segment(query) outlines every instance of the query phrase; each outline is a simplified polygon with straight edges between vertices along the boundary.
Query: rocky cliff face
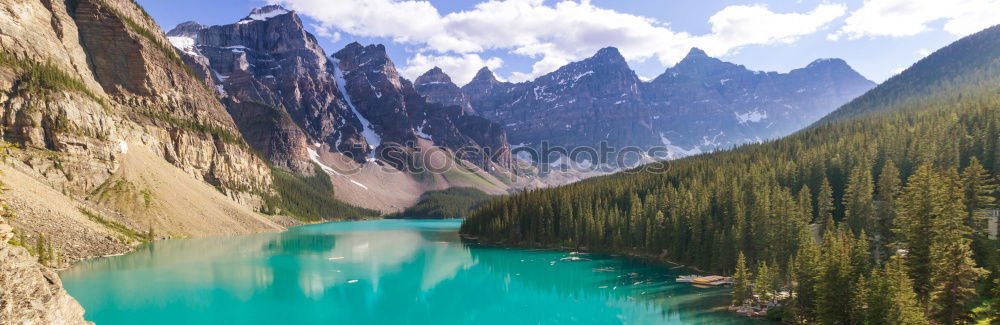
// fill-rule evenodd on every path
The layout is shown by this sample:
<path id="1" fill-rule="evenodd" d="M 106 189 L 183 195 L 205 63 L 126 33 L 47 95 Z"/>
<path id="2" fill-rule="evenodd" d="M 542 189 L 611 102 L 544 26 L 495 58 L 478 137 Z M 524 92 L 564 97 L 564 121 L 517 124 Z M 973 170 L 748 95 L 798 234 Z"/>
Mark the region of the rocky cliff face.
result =
<path id="1" fill-rule="evenodd" d="M 311 34 L 307 33 L 297 15 L 278 6 L 266 6 L 255 10 L 245 18 L 233 24 L 207 27 L 191 22 L 181 24 L 168 33 L 172 44 L 185 54 L 185 60 L 197 74 L 204 75 L 210 84 L 217 84 L 218 94 L 226 99 L 230 113 L 253 147 L 263 153 L 275 164 L 303 173 L 312 173 L 308 150 L 326 148 L 343 154 L 363 164 L 375 157 L 388 161 L 384 151 L 412 155 L 420 138 L 456 152 L 460 158 L 471 161 L 486 169 L 494 165 L 505 166 L 509 165 L 509 151 L 503 129 L 488 120 L 466 114 L 460 106 L 430 102 L 418 94 L 411 82 L 402 78 L 381 45 L 364 47 L 354 42 L 328 58 Z M 501 153 L 494 158 L 464 153 L 466 148 Z M 406 164 L 392 164 L 404 170 Z"/>
<path id="2" fill-rule="evenodd" d="M 467 97 L 457 85 L 453 83 L 450 77 L 439 68 L 435 67 L 419 77 L 415 80 L 414 85 L 417 92 L 425 96 L 428 101 L 448 106 L 456 106 L 461 107 L 463 114 L 475 114 Z"/>
<path id="3" fill-rule="evenodd" d="M 483 116 L 504 125 L 513 144 L 536 146 L 546 140 L 550 146 L 578 147 L 582 146 L 599 147 L 602 142 L 617 148 L 628 146 L 667 148 L 669 157 L 677 157 L 786 135 L 805 126 L 875 86 L 839 59 L 818 60 L 806 67 L 785 74 L 750 71 L 744 67 L 709 57 L 696 48 L 682 61 L 651 82 L 641 82 L 615 48 L 605 48 L 589 59 L 570 64 L 530 82 L 515 84 L 498 81 L 488 69 L 483 68 L 470 83 L 462 87 L 462 93 L 457 95 L 440 86 L 424 88 L 427 96 L 438 102 L 460 102 L 466 99 L 474 110 Z M 445 78 L 431 70 L 428 80 L 439 82 Z"/>
<path id="4" fill-rule="evenodd" d="M 252 146 L 261 152 L 274 164 L 307 174 L 313 172 L 306 149 L 314 141 L 321 141 L 362 157 L 368 152 L 363 138 L 359 137 L 361 126 L 348 109 L 340 93 L 329 61 L 313 36 L 305 32 L 298 16 L 277 6 L 269 6 L 256 9 L 248 16 L 234 24 L 206 27 L 193 22 L 181 24 L 168 33 L 171 43 L 183 52 L 194 71 L 205 71 L 206 80 L 217 85 L 218 94 L 226 97 L 229 111 Z"/>
<path id="5" fill-rule="evenodd" d="M 239 135 L 231 118 L 209 90 L 188 70 L 151 19 L 139 8 L 128 0 L 81 0 L 77 1 L 2 1 L 0 6 L 17 9 L 0 12 L 0 48 L 4 56 L 0 69 L 0 87 L 5 95 L 0 95 L 0 137 L 20 147 L 19 158 L 57 186 L 76 193 L 88 193 L 98 187 L 117 169 L 120 158 L 127 150 L 126 142 L 141 143 L 192 176 L 214 185 L 231 197 L 250 206 L 259 205 L 260 193 L 269 192 L 271 182 L 265 163 L 253 156 Z"/>
<path id="6" fill-rule="evenodd" d="M 382 141 L 412 147 L 412 143 L 418 138 L 432 141 L 435 145 L 450 149 L 460 158 L 472 162 L 484 170 L 491 170 L 495 164 L 502 168 L 510 168 L 510 152 L 505 132 L 500 126 L 482 117 L 465 114 L 461 106 L 432 103 L 419 93 L 411 82 L 401 77 L 381 45 L 362 46 L 353 42 L 334 55 L 344 76 L 347 91 L 354 107 L 374 125 Z"/>
<path id="7" fill-rule="evenodd" d="M 55 251 L 60 264 L 90 257 L 123 252 L 136 243 L 150 239 L 140 234 L 152 229 L 162 236 L 181 236 L 280 230 L 284 228 L 269 217 L 258 215 L 264 197 L 273 194 L 271 169 L 253 153 L 215 92 L 198 77 L 208 75 L 209 69 L 190 69 L 153 20 L 131 0 L 0 0 L 0 176 L 7 191 L 0 196 L 18 210 L 16 219 L 9 220 L 26 240 L 38 243 L 43 236 Z M 57 275 L 36 263 L 22 248 L 7 246 L 7 224 L 0 221 L 0 323 L 33 323 L 56 324 L 82 322 L 82 309 L 61 289 Z M 190 65 L 207 68 L 206 60 L 195 60 Z"/>
<path id="8" fill-rule="evenodd" d="M 87 324 L 83 317 L 84 309 L 62 287 L 60 279 L 55 272 L 39 264 L 24 248 L 8 244 L 13 235 L 11 227 L 0 216 L 0 323 L 5 324 Z"/>

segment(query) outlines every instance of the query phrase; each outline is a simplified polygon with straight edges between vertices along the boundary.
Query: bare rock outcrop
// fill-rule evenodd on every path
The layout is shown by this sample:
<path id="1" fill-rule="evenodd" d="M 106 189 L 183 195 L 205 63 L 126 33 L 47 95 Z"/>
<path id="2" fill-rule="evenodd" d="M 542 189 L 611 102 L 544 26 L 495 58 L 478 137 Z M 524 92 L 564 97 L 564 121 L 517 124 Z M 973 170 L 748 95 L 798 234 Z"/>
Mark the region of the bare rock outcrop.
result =
<path id="1" fill-rule="evenodd" d="M 13 237 L 12 229 L 1 216 L 0 219 L 0 324 L 87 324 L 83 317 L 84 311 L 80 304 L 65 291 L 57 274 L 52 270 L 40 264 L 24 248 L 9 244 L 8 240 Z"/>

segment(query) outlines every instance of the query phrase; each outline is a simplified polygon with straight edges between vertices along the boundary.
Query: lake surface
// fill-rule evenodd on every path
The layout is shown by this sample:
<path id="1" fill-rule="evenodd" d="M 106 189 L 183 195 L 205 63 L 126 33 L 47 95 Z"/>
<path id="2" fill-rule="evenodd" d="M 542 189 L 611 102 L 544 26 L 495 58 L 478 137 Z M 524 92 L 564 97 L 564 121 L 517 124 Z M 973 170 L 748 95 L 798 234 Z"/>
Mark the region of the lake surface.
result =
<path id="1" fill-rule="evenodd" d="M 672 281 L 682 271 L 611 257 L 550 250 L 508 249 L 461 244 L 457 232 L 460 220 L 426 221 L 386 220 L 330 223 L 300 227 L 281 233 L 169 240 L 141 247 L 135 252 L 121 256 L 84 261 L 60 274 L 66 288 L 86 309 L 86 318 L 99 324 L 341 323 L 364 324 L 555 324 L 570 323 L 599 324 L 741 324 L 750 322 L 720 309 L 729 300 L 727 289 L 701 289 Z"/>

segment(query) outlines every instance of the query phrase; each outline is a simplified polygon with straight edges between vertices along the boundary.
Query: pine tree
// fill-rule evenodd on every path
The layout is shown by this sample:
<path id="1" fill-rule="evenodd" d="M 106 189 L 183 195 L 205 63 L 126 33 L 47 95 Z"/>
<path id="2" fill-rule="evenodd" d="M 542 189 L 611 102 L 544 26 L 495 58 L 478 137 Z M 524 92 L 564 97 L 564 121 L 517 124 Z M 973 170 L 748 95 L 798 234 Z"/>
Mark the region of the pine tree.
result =
<path id="1" fill-rule="evenodd" d="M 803 185 L 797 195 L 797 204 L 799 209 L 798 218 L 796 218 L 796 222 L 801 227 L 807 226 L 813 219 L 812 192 L 808 185 Z"/>
<path id="2" fill-rule="evenodd" d="M 852 285 L 852 294 L 850 300 L 850 314 L 851 324 L 862 324 L 866 323 L 869 310 L 868 303 L 870 299 L 870 286 L 864 275 L 862 273 Z"/>
<path id="3" fill-rule="evenodd" d="M 863 164 L 851 170 L 848 184 L 844 196 L 844 210 L 847 223 L 854 234 L 858 234 L 863 231 L 871 233 L 873 228 L 875 213 L 873 203 L 873 188 L 871 172 L 867 165 Z"/>
<path id="4" fill-rule="evenodd" d="M 739 251 L 735 272 L 733 276 L 732 294 L 733 298 L 732 304 L 735 306 L 743 305 L 748 299 L 752 298 L 752 292 L 750 286 L 750 280 L 751 274 L 749 274 L 746 263 L 746 259 L 743 253 Z"/>
<path id="5" fill-rule="evenodd" d="M 821 233 L 823 236 L 832 231 L 835 225 L 833 217 L 834 208 L 833 192 L 832 188 L 827 178 L 823 177 L 817 199 L 817 220 L 821 225 Z"/>
<path id="6" fill-rule="evenodd" d="M 979 210 L 990 208 L 995 206 L 996 199 L 994 195 L 997 191 L 998 187 L 989 173 L 980 163 L 976 157 L 970 159 L 969 166 L 964 169 L 962 178 L 964 194 L 968 215 L 965 223 L 975 231 L 986 228 L 979 214 Z"/>
<path id="7" fill-rule="evenodd" d="M 930 247 L 932 272 L 931 283 L 935 286 L 930 294 L 931 312 L 934 319 L 943 324 L 958 324 L 971 320 L 968 305 L 975 294 L 975 283 L 989 273 L 983 269 L 977 267 L 972 255 L 971 240 L 964 237 L 971 232 L 964 221 L 968 214 L 963 204 L 963 194 L 961 190 L 961 182 L 956 171 L 951 170 L 942 174 L 938 186 L 934 188 L 936 200 L 933 223 L 933 235 Z"/>
<path id="8" fill-rule="evenodd" d="M 892 226 L 894 217 L 895 201 L 900 190 L 899 170 L 891 159 L 884 164 L 878 179 L 875 200 L 877 201 L 876 210 L 876 214 L 875 229 L 872 235 L 873 250 L 877 262 L 881 262 L 891 254 L 888 254 L 887 245 L 893 241 L 892 230 Z"/>
<path id="9" fill-rule="evenodd" d="M 754 290 L 759 296 L 762 301 L 769 302 L 775 300 L 778 289 L 777 286 L 778 279 L 777 274 L 778 273 L 775 269 L 768 267 L 767 263 L 762 261 L 759 265 L 755 273 L 754 282 Z"/>
<path id="10" fill-rule="evenodd" d="M 887 261 L 880 270 L 874 273 L 871 294 L 869 298 L 869 308 L 866 318 L 867 324 L 906 325 L 928 324 L 913 289 L 912 282 L 907 274 L 902 258 L 895 256 Z"/>
<path id="11" fill-rule="evenodd" d="M 976 293 L 975 286 L 978 280 L 986 276 L 989 272 L 975 266 L 969 240 L 955 236 L 948 239 L 953 241 L 936 243 L 932 247 L 932 257 L 934 261 L 934 273 L 931 281 L 936 285 L 931 293 L 931 313 L 934 319 L 943 324 L 960 324 L 971 320 L 969 304 Z"/>
<path id="12" fill-rule="evenodd" d="M 793 265 L 791 271 L 794 285 L 794 311 L 798 318 L 804 320 L 813 320 L 816 314 L 813 312 L 817 297 L 817 277 L 819 276 L 820 260 L 820 251 L 809 229 L 805 228 L 800 231 L 799 242 L 800 246 L 796 255 L 793 260 Z"/>
<path id="13" fill-rule="evenodd" d="M 47 262 L 46 249 L 45 238 L 43 234 L 39 233 L 38 237 L 35 244 L 36 244 L 35 251 L 37 254 L 38 263 L 43 264 L 43 265 Z"/>
<path id="14" fill-rule="evenodd" d="M 897 209 L 894 232 L 901 245 L 906 251 L 906 261 L 910 275 L 913 280 L 914 289 L 920 301 L 926 301 L 931 289 L 931 262 L 930 249 L 933 232 L 932 218 L 938 204 L 935 199 L 939 200 L 940 196 L 936 197 L 933 189 L 939 185 L 940 181 L 938 175 L 929 165 L 925 164 L 918 168 L 916 172 L 908 179 L 906 185 L 896 203 Z"/>
<path id="15" fill-rule="evenodd" d="M 850 251 L 851 239 L 846 230 L 839 230 L 829 233 L 824 240 L 822 250 L 821 264 L 818 280 L 818 295 L 816 305 L 817 320 L 823 324 L 846 324 L 850 323 L 851 287 L 853 270 Z"/>

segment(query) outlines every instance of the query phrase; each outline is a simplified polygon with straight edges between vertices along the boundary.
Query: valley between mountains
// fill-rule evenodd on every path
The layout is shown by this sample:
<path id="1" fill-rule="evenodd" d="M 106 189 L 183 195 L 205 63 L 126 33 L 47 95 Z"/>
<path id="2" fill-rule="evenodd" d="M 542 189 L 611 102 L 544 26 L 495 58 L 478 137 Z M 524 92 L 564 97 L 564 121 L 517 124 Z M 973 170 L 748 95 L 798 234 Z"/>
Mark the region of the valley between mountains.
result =
<path id="1" fill-rule="evenodd" d="M 875 128 L 854 118 L 883 113 L 897 119 L 897 107 L 919 106 L 910 87 L 923 87 L 930 101 L 964 92 L 984 99 L 997 77 L 979 66 L 968 69 L 984 76 L 974 82 L 948 82 L 931 68 L 904 73 L 878 87 L 838 58 L 822 58 L 786 73 L 755 71 L 692 48 L 685 58 L 652 80 L 642 81 L 613 46 L 530 81 L 511 83 L 483 67 L 468 84 L 458 85 L 438 67 L 411 81 L 403 78 L 383 45 L 352 43 L 332 53 L 321 47 L 296 12 L 274 5 L 257 8 L 228 24 L 209 26 L 190 21 L 165 31 L 132 0 L 0 0 L 0 181 L 3 185 L 0 224 L 0 322 L 83 323 L 83 309 L 63 290 L 53 270 L 87 258 L 127 253 L 137 245 L 170 238 L 281 231 L 293 226 L 337 220 L 411 216 L 460 217 L 476 207 L 462 231 L 489 241 L 521 245 L 617 248 L 725 272 L 735 269 L 736 252 L 707 242 L 735 242 L 750 225 L 729 220 L 678 221 L 731 207 L 720 203 L 756 195 L 725 188 L 766 184 L 776 200 L 792 205 L 791 190 L 820 187 L 820 175 L 842 175 L 854 166 L 881 167 L 891 158 L 911 173 L 921 161 L 911 142 L 902 153 L 882 141 L 870 149 L 859 128 Z M 996 169 L 996 124 L 990 124 L 989 133 L 963 143 L 946 162 L 963 167 L 974 155 Z M 567 151 L 603 146 L 659 152 L 618 163 L 598 157 L 569 157 Z M 784 236 L 796 239 L 813 221 L 812 191 L 794 209 L 809 209 Z M 648 163 L 674 165 L 669 174 L 621 176 L 613 173 Z M 713 202 L 691 201 L 688 212 L 661 209 L 666 202 L 681 202 L 695 191 Z M 737 170 L 778 170 L 750 175 L 703 169 L 709 159 Z M 653 232 L 695 234 L 698 244 L 672 243 Z M 866 160 L 838 159 L 836 148 L 865 154 Z M 759 245 L 753 258 L 782 256 Z M 550 146 L 566 149 L 562 154 L 531 155 Z M 846 145 L 829 135 L 834 131 L 854 135 Z M 943 157 L 953 142 L 927 149 Z M 706 253 L 696 256 L 678 255 L 684 248 Z M 594 210 L 608 214 L 607 222 L 595 221 Z M 786 165 L 799 157 L 813 165 Z M 769 154 L 773 146 L 787 161 Z M 834 183 L 838 197 L 845 184 Z M 947 134 L 926 131 L 924 137 Z"/>

